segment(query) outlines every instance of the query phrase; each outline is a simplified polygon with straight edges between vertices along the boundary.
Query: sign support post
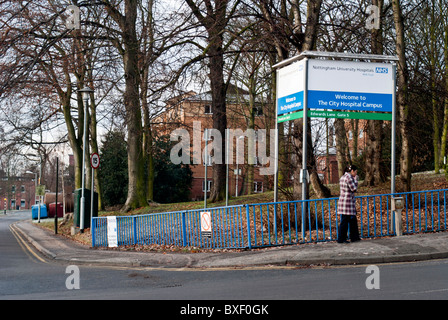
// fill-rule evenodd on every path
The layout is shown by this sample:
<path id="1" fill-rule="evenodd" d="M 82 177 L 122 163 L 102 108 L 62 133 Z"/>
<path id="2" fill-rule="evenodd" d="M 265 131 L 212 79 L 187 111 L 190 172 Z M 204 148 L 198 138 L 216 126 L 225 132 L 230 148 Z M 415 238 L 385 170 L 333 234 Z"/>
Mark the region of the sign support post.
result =
<path id="1" fill-rule="evenodd" d="M 395 187 L 396 165 L 395 163 L 396 159 L 396 154 L 395 156 L 396 150 L 396 66 L 395 62 L 392 66 L 393 72 L 393 84 L 392 107 L 392 124 L 391 147 L 391 193 L 394 194 L 395 192 Z"/>
<path id="2" fill-rule="evenodd" d="M 307 140 L 308 122 L 308 58 L 305 58 L 303 77 L 304 76 L 303 84 L 304 82 L 303 105 L 303 132 L 302 155 L 302 175 L 301 173 L 302 181 L 302 200 L 305 200 L 307 199 L 307 183 L 308 185 L 307 176 L 307 163 L 308 149 L 307 145 L 308 139 Z M 307 208 L 306 202 L 302 201 L 302 220 L 301 226 L 302 238 L 304 241 L 305 237 L 305 220 Z"/>
<path id="3" fill-rule="evenodd" d="M 100 158 L 98 154 L 97 153 L 93 153 L 91 156 L 91 161 L 90 159 L 92 171 L 91 186 L 91 192 L 90 205 L 91 203 L 90 210 L 90 227 L 92 231 L 93 229 L 93 213 L 94 193 L 94 173 L 95 169 L 98 169 L 100 164 Z"/>
<path id="4" fill-rule="evenodd" d="M 206 128 L 205 127 L 204 132 L 205 147 L 204 162 L 204 186 L 205 184 L 204 191 L 204 209 L 208 208 L 207 207 L 207 199 L 208 183 L 207 176 L 208 156 L 208 149 L 207 151 L 208 143 L 208 129 Z"/>
<path id="5" fill-rule="evenodd" d="M 275 103 L 276 107 L 275 118 L 275 133 L 274 158 L 274 203 L 278 202 L 278 167 L 279 157 L 278 159 L 279 153 L 279 144 L 278 123 L 278 98 L 276 95 L 276 100 Z M 276 94 L 278 93 L 278 72 L 275 74 L 277 75 L 276 84 Z"/>

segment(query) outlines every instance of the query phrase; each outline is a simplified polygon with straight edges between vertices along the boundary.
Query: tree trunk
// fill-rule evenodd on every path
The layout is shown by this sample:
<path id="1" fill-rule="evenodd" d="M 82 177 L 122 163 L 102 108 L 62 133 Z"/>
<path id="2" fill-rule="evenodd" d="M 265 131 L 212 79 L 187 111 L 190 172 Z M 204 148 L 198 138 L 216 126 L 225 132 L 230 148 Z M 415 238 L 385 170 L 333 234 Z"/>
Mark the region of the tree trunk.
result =
<path id="1" fill-rule="evenodd" d="M 386 177 L 382 173 L 383 171 L 381 167 L 382 153 L 383 130 L 382 121 L 378 120 L 367 120 L 366 145 L 365 168 L 366 177 L 364 183 L 365 185 L 372 186 L 378 185 L 385 181 Z M 372 28 L 371 35 L 371 50 L 373 54 L 383 54 L 382 19 L 380 19 L 380 29 Z M 380 12 L 382 12 L 383 4 L 383 0 L 373 0 L 372 3 L 378 7 Z M 352 156 L 357 158 L 357 153 Z"/>
<path id="2" fill-rule="evenodd" d="M 142 147 L 142 120 L 139 97 L 140 79 L 138 64 L 138 51 L 139 47 L 136 34 L 137 0 L 125 0 L 125 14 L 121 15 L 112 4 L 107 5 L 106 8 L 113 19 L 117 22 L 121 29 L 123 34 L 122 39 L 124 46 L 124 50 L 122 50 L 125 78 L 125 86 L 124 101 L 126 113 L 126 122 L 128 137 L 128 178 L 129 176 L 127 201 L 121 211 L 127 211 L 147 205 L 145 192 L 144 173 L 144 159 Z"/>
<path id="3" fill-rule="evenodd" d="M 141 9 L 142 20 L 141 43 L 141 56 L 139 69 L 141 70 L 141 90 L 140 97 L 143 115 L 143 140 L 144 162 L 146 166 L 145 184 L 146 198 L 148 202 L 154 200 L 154 183 L 155 171 L 153 153 L 153 136 L 150 118 L 150 111 L 148 102 L 148 98 L 150 85 L 150 75 L 149 71 L 156 57 L 154 50 L 154 35 L 153 14 L 154 0 L 147 0 L 147 7 Z"/>
<path id="4" fill-rule="evenodd" d="M 212 96 L 213 120 L 213 128 L 218 130 L 221 134 L 221 137 L 225 137 L 225 130 L 227 125 L 226 104 L 226 87 L 224 82 L 223 71 L 224 66 L 222 44 L 222 35 L 216 35 L 215 39 L 213 39 L 214 44 L 210 52 L 210 77 Z M 225 198 L 226 168 L 224 162 L 220 163 L 213 163 L 213 182 L 210 197 L 210 201 L 213 202 L 219 201 Z M 222 154 L 224 159 L 226 150 L 224 146 L 225 140 L 224 138 L 219 149 L 223 150 Z"/>
<path id="5" fill-rule="evenodd" d="M 197 4 L 192 0 L 186 0 L 186 2 L 199 22 L 207 31 L 207 41 L 208 45 L 207 56 L 209 59 L 209 78 L 211 86 L 212 97 L 213 121 L 213 128 L 219 131 L 222 137 L 225 137 L 225 130 L 227 126 L 226 105 L 226 93 L 227 89 L 224 80 L 224 59 L 223 36 L 228 20 L 226 16 L 229 0 L 215 0 L 213 6 L 210 0 L 205 0 L 206 15 L 203 15 Z M 215 202 L 225 199 L 226 171 L 226 166 L 223 160 L 219 163 L 213 163 L 213 182 L 210 194 L 210 201 Z M 222 139 L 221 146 L 218 146 L 222 152 L 221 153 L 225 160 L 225 139 Z"/>
<path id="6" fill-rule="evenodd" d="M 448 130 L 448 96 L 446 96 L 444 100 L 444 122 L 442 134 L 441 145 L 441 159 L 443 162 L 443 167 L 446 173 L 446 164 L 444 160 L 446 155 L 446 150 Z M 444 29 L 444 50 L 445 70 L 445 91 L 448 92 L 448 24 L 447 24 Z"/>
<path id="7" fill-rule="evenodd" d="M 338 176 L 341 177 L 344 173 L 346 166 L 351 162 L 350 157 L 345 126 L 345 122 L 344 119 L 335 119 L 335 124 L 336 146 L 336 154 L 338 165 Z"/>
<path id="8" fill-rule="evenodd" d="M 317 35 L 317 29 L 322 1 L 320 0 L 312 1 L 314 0 L 308 0 L 307 9 L 307 25 L 304 34 L 304 41 L 302 46 L 297 50 L 302 51 L 312 50 L 314 48 Z M 295 132 L 293 136 L 294 144 L 296 148 L 297 164 L 296 171 L 294 174 L 293 191 L 294 199 L 298 200 L 302 198 L 301 192 L 302 188 L 302 182 L 299 178 L 302 167 L 302 157 L 303 153 L 298 150 L 297 148 L 303 144 L 303 119 L 299 119 L 294 121 Z M 329 189 L 325 188 L 318 177 L 316 168 L 311 136 L 311 128 L 308 124 L 307 141 L 308 146 L 307 157 L 307 168 L 313 188 L 317 196 L 322 196 L 326 197 L 330 194 Z"/>
<path id="9" fill-rule="evenodd" d="M 399 59 L 397 71 L 398 79 L 398 88 L 397 105 L 398 103 L 400 125 L 399 127 L 402 143 L 400 162 L 400 183 L 397 187 L 397 191 L 402 192 L 406 192 L 411 191 L 411 176 L 412 168 L 411 147 L 412 149 L 410 138 L 408 94 L 408 71 L 405 54 L 405 48 L 404 27 L 400 1 L 398 0 L 393 0 L 392 2 L 396 35 L 396 51 Z"/>
<path id="10" fill-rule="evenodd" d="M 256 164 L 254 156 L 256 147 L 255 134 L 253 138 L 252 135 L 248 135 L 248 163 L 247 168 L 246 191 L 247 194 L 252 194 L 254 191 L 254 168 Z M 251 130 L 255 129 L 255 98 L 256 92 L 255 85 L 255 77 L 253 72 L 249 77 L 249 115 L 247 129 Z"/>

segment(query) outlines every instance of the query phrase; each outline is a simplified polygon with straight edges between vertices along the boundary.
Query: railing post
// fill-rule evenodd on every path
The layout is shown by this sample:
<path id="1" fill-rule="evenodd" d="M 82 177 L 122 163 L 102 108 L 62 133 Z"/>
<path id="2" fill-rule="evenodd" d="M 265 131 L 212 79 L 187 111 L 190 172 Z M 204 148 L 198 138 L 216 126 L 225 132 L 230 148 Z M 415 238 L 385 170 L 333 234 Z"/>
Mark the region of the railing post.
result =
<path id="1" fill-rule="evenodd" d="M 187 246 L 187 240 L 186 223 L 186 211 L 182 211 L 184 212 L 181 212 L 182 218 L 182 240 L 183 246 Z"/>
<path id="2" fill-rule="evenodd" d="M 391 209 L 392 209 L 393 219 L 395 230 L 395 235 L 397 236 L 401 236 L 403 235 L 402 218 L 402 211 L 404 207 L 404 201 L 403 197 L 398 197 L 392 196 Z"/>
<path id="3" fill-rule="evenodd" d="M 133 242 L 135 246 L 138 242 L 137 241 L 137 231 L 136 220 L 136 216 L 133 216 L 133 234 L 134 238 L 133 236 L 134 239 Z"/>
<path id="4" fill-rule="evenodd" d="M 95 247 L 95 230 L 96 222 L 95 217 L 92 217 L 91 224 L 91 231 L 92 243 L 92 247 Z"/>
<path id="5" fill-rule="evenodd" d="M 306 224 L 305 226 L 306 220 L 306 204 L 304 200 L 302 200 L 301 206 L 302 210 L 301 215 L 301 225 L 302 241 L 305 242 L 306 234 Z M 310 231 L 310 241 L 311 239 L 311 229 Z"/>
<path id="6" fill-rule="evenodd" d="M 249 249 L 252 249 L 251 238 L 250 221 L 250 212 L 249 205 L 246 204 L 246 210 L 247 228 L 248 246 Z"/>

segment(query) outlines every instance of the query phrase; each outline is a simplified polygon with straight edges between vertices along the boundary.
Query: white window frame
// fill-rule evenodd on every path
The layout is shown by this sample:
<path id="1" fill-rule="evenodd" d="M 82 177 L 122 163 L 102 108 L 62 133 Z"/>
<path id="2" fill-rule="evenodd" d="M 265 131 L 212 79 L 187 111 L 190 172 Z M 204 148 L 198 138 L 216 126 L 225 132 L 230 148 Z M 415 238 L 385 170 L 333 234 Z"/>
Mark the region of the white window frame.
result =
<path id="1" fill-rule="evenodd" d="M 212 106 L 211 104 L 208 104 L 204 105 L 204 114 L 213 114 Z"/>
<path id="2" fill-rule="evenodd" d="M 263 182 L 261 181 L 254 181 L 254 193 L 262 193 L 263 191 Z M 259 188 L 258 188 L 261 184 L 261 188 L 259 191 Z"/>
<path id="3" fill-rule="evenodd" d="M 210 192 L 212 183 L 212 180 L 207 180 L 207 192 Z M 206 181 L 202 180 L 202 192 L 205 192 L 204 186 L 204 182 Z"/>

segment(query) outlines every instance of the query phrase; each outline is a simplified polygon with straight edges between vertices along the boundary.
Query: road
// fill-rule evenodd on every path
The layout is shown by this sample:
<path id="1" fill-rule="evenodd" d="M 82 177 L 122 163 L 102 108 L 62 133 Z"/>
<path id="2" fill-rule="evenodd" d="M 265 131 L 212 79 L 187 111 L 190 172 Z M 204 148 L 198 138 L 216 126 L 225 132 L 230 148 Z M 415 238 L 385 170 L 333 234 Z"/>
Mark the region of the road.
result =
<path id="1" fill-rule="evenodd" d="M 246 300 L 258 301 L 262 303 L 266 300 L 292 300 L 305 299 L 309 300 L 332 299 L 362 300 L 379 299 L 448 299 L 448 260 L 438 260 L 414 263 L 403 263 L 378 265 L 377 273 L 366 273 L 367 266 L 307 268 L 265 268 L 210 270 L 174 270 L 143 268 L 127 268 L 81 265 L 68 268 L 69 264 L 47 260 L 41 257 L 32 246 L 19 238 L 9 227 L 12 222 L 32 216 L 28 211 L 0 216 L 0 300 L 29 299 L 54 299 L 58 300 L 75 299 L 95 300 L 100 299 L 149 299 L 172 300 L 192 301 L 197 300 L 226 300 L 242 303 Z M 378 285 L 379 289 L 368 289 L 366 283 Z"/>

